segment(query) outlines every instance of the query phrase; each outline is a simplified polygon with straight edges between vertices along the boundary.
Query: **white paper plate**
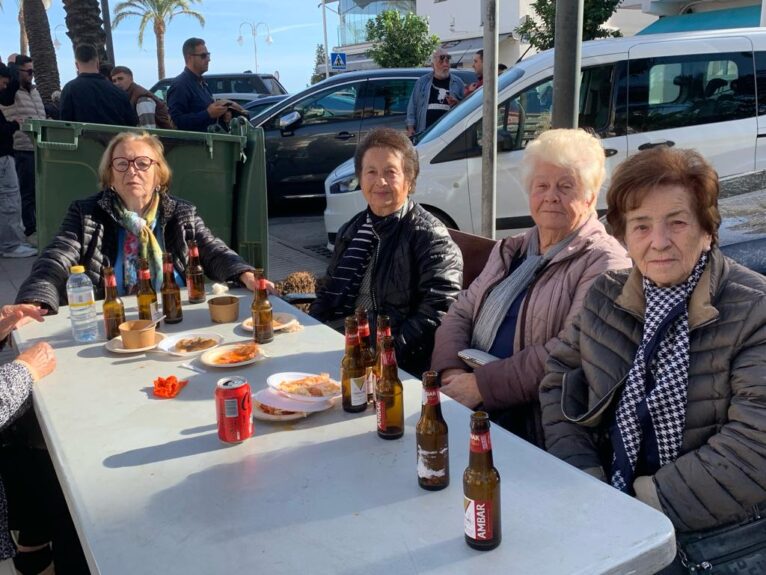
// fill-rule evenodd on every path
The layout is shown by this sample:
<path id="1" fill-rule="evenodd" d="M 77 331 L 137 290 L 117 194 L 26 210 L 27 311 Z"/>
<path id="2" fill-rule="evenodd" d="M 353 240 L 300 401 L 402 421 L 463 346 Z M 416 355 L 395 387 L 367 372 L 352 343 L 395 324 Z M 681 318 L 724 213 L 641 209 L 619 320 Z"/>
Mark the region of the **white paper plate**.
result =
<path id="1" fill-rule="evenodd" d="M 247 343 L 251 343 L 251 341 L 243 341 L 237 343 L 229 344 L 208 350 L 205 351 L 200 357 L 200 361 L 206 366 L 218 368 L 228 368 L 248 365 L 264 359 L 268 356 L 263 351 L 261 346 L 259 346 L 259 353 L 257 353 L 255 357 L 245 361 L 234 363 L 224 364 L 216 363 L 215 360 L 221 355 L 234 349 L 235 348 Z"/>
<path id="2" fill-rule="evenodd" d="M 124 347 L 121 335 L 115 338 L 106 342 L 104 347 L 111 352 L 123 354 L 127 354 L 138 353 L 151 350 L 158 346 L 158 344 L 166 338 L 165 334 L 159 332 L 155 332 L 155 341 L 152 345 L 140 348 L 130 349 Z"/>
<path id="3" fill-rule="evenodd" d="M 292 399 L 275 391 L 270 388 L 265 388 L 253 394 L 253 399 L 261 403 L 280 409 L 304 413 L 311 413 L 323 411 L 331 408 L 335 403 L 331 400 L 326 400 L 322 402 L 303 402 Z"/>
<path id="4" fill-rule="evenodd" d="M 184 357 L 188 357 L 197 355 L 215 348 L 223 342 L 223 337 L 215 333 L 196 332 L 194 333 L 185 333 L 175 334 L 166 338 L 158 344 L 157 348 L 170 354 Z M 177 351 L 175 348 L 176 344 L 182 339 L 197 338 L 197 337 L 215 340 L 215 345 L 211 347 L 199 350 L 188 352 Z"/>
<path id="5" fill-rule="evenodd" d="M 284 392 L 278 388 L 279 384 L 285 381 L 297 380 L 308 376 L 317 375 L 317 374 L 302 372 L 283 372 L 270 375 L 267 379 L 267 385 L 277 393 L 297 401 L 305 403 L 321 403 L 341 396 L 340 391 L 336 395 L 327 397 L 320 397 L 308 396 Z"/>
<path id="6" fill-rule="evenodd" d="M 273 316 L 274 330 L 276 332 L 281 331 L 298 324 L 297 318 L 292 314 L 284 312 L 274 312 Z M 253 321 L 251 316 L 241 323 L 241 327 L 247 331 L 253 331 Z"/>

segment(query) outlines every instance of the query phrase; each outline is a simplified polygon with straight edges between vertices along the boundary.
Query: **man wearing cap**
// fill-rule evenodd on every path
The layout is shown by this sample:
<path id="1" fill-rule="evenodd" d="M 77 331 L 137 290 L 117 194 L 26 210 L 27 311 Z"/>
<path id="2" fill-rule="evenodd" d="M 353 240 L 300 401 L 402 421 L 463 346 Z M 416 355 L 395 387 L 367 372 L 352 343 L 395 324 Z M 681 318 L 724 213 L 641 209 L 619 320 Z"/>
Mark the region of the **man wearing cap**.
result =
<path id="1" fill-rule="evenodd" d="M 407 132 L 411 136 L 424 130 L 449 111 L 457 102 L 463 98 L 465 86 L 463 81 L 456 75 L 450 74 L 450 56 L 443 48 L 439 48 L 432 54 L 432 71 L 420 78 L 416 82 L 408 105 L 406 118 Z"/>

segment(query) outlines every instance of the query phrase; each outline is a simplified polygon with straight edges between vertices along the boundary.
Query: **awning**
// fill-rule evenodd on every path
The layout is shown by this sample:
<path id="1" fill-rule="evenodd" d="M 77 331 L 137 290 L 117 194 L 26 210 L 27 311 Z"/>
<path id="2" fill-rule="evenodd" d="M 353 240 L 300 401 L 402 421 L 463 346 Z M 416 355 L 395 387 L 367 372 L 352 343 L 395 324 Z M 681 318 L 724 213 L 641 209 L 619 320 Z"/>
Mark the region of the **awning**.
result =
<path id="1" fill-rule="evenodd" d="M 640 35 L 708 30 L 756 27 L 760 26 L 761 6 L 745 6 L 747 7 L 731 8 L 673 16 L 666 16 L 660 18 L 636 34 Z"/>

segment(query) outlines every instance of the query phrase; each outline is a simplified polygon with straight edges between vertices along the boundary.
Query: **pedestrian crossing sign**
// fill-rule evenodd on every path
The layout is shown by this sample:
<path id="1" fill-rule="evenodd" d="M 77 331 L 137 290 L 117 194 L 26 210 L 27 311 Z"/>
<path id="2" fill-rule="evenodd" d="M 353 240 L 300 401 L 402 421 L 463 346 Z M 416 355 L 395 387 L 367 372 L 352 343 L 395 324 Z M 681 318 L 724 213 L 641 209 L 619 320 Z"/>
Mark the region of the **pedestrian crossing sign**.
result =
<path id="1" fill-rule="evenodd" d="M 331 69 L 335 71 L 345 71 L 347 67 L 347 62 L 346 53 L 331 53 L 330 64 L 331 62 Z"/>

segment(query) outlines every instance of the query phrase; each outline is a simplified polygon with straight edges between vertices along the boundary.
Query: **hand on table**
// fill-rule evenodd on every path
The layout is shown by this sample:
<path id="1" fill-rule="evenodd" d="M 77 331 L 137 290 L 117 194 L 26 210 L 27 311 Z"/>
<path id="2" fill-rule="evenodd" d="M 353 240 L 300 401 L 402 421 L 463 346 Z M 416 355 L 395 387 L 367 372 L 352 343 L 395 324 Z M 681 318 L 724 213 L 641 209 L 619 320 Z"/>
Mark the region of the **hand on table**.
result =
<path id="1" fill-rule="evenodd" d="M 33 320 L 33 319 L 39 322 L 43 322 L 43 317 L 48 311 L 33 304 L 18 304 L 16 305 L 7 305 L 0 307 L 0 340 L 4 339 L 15 329 Z"/>
<path id="2" fill-rule="evenodd" d="M 53 348 L 46 342 L 39 342 L 23 352 L 18 356 L 17 360 L 25 364 L 29 369 L 35 382 L 51 373 L 56 368 L 56 361 Z"/>
<path id="3" fill-rule="evenodd" d="M 442 386 L 449 384 L 454 377 L 458 375 L 469 373 L 469 371 L 465 369 L 455 368 L 450 368 L 444 370 L 440 372 L 440 381 Z"/>
<path id="4" fill-rule="evenodd" d="M 442 375 L 442 386 L 440 391 L 467 407 L 473 409 L 483 401 L 481 394 L 479 390 L 475 374 L 471 373 L 463 373 L 451 376 L 445 386 L 444 377 Z"/>
<path id="5" fill-rule="evenodd" d="M 255 291 L 255 276 L 253 272 L 248 271 L 241 274 L 239 278 L 240 282 L 248 289 L 251 291 Z M 275 285 L 270 281 L 266 279 L 268 293 L 276 295 Z"/>

